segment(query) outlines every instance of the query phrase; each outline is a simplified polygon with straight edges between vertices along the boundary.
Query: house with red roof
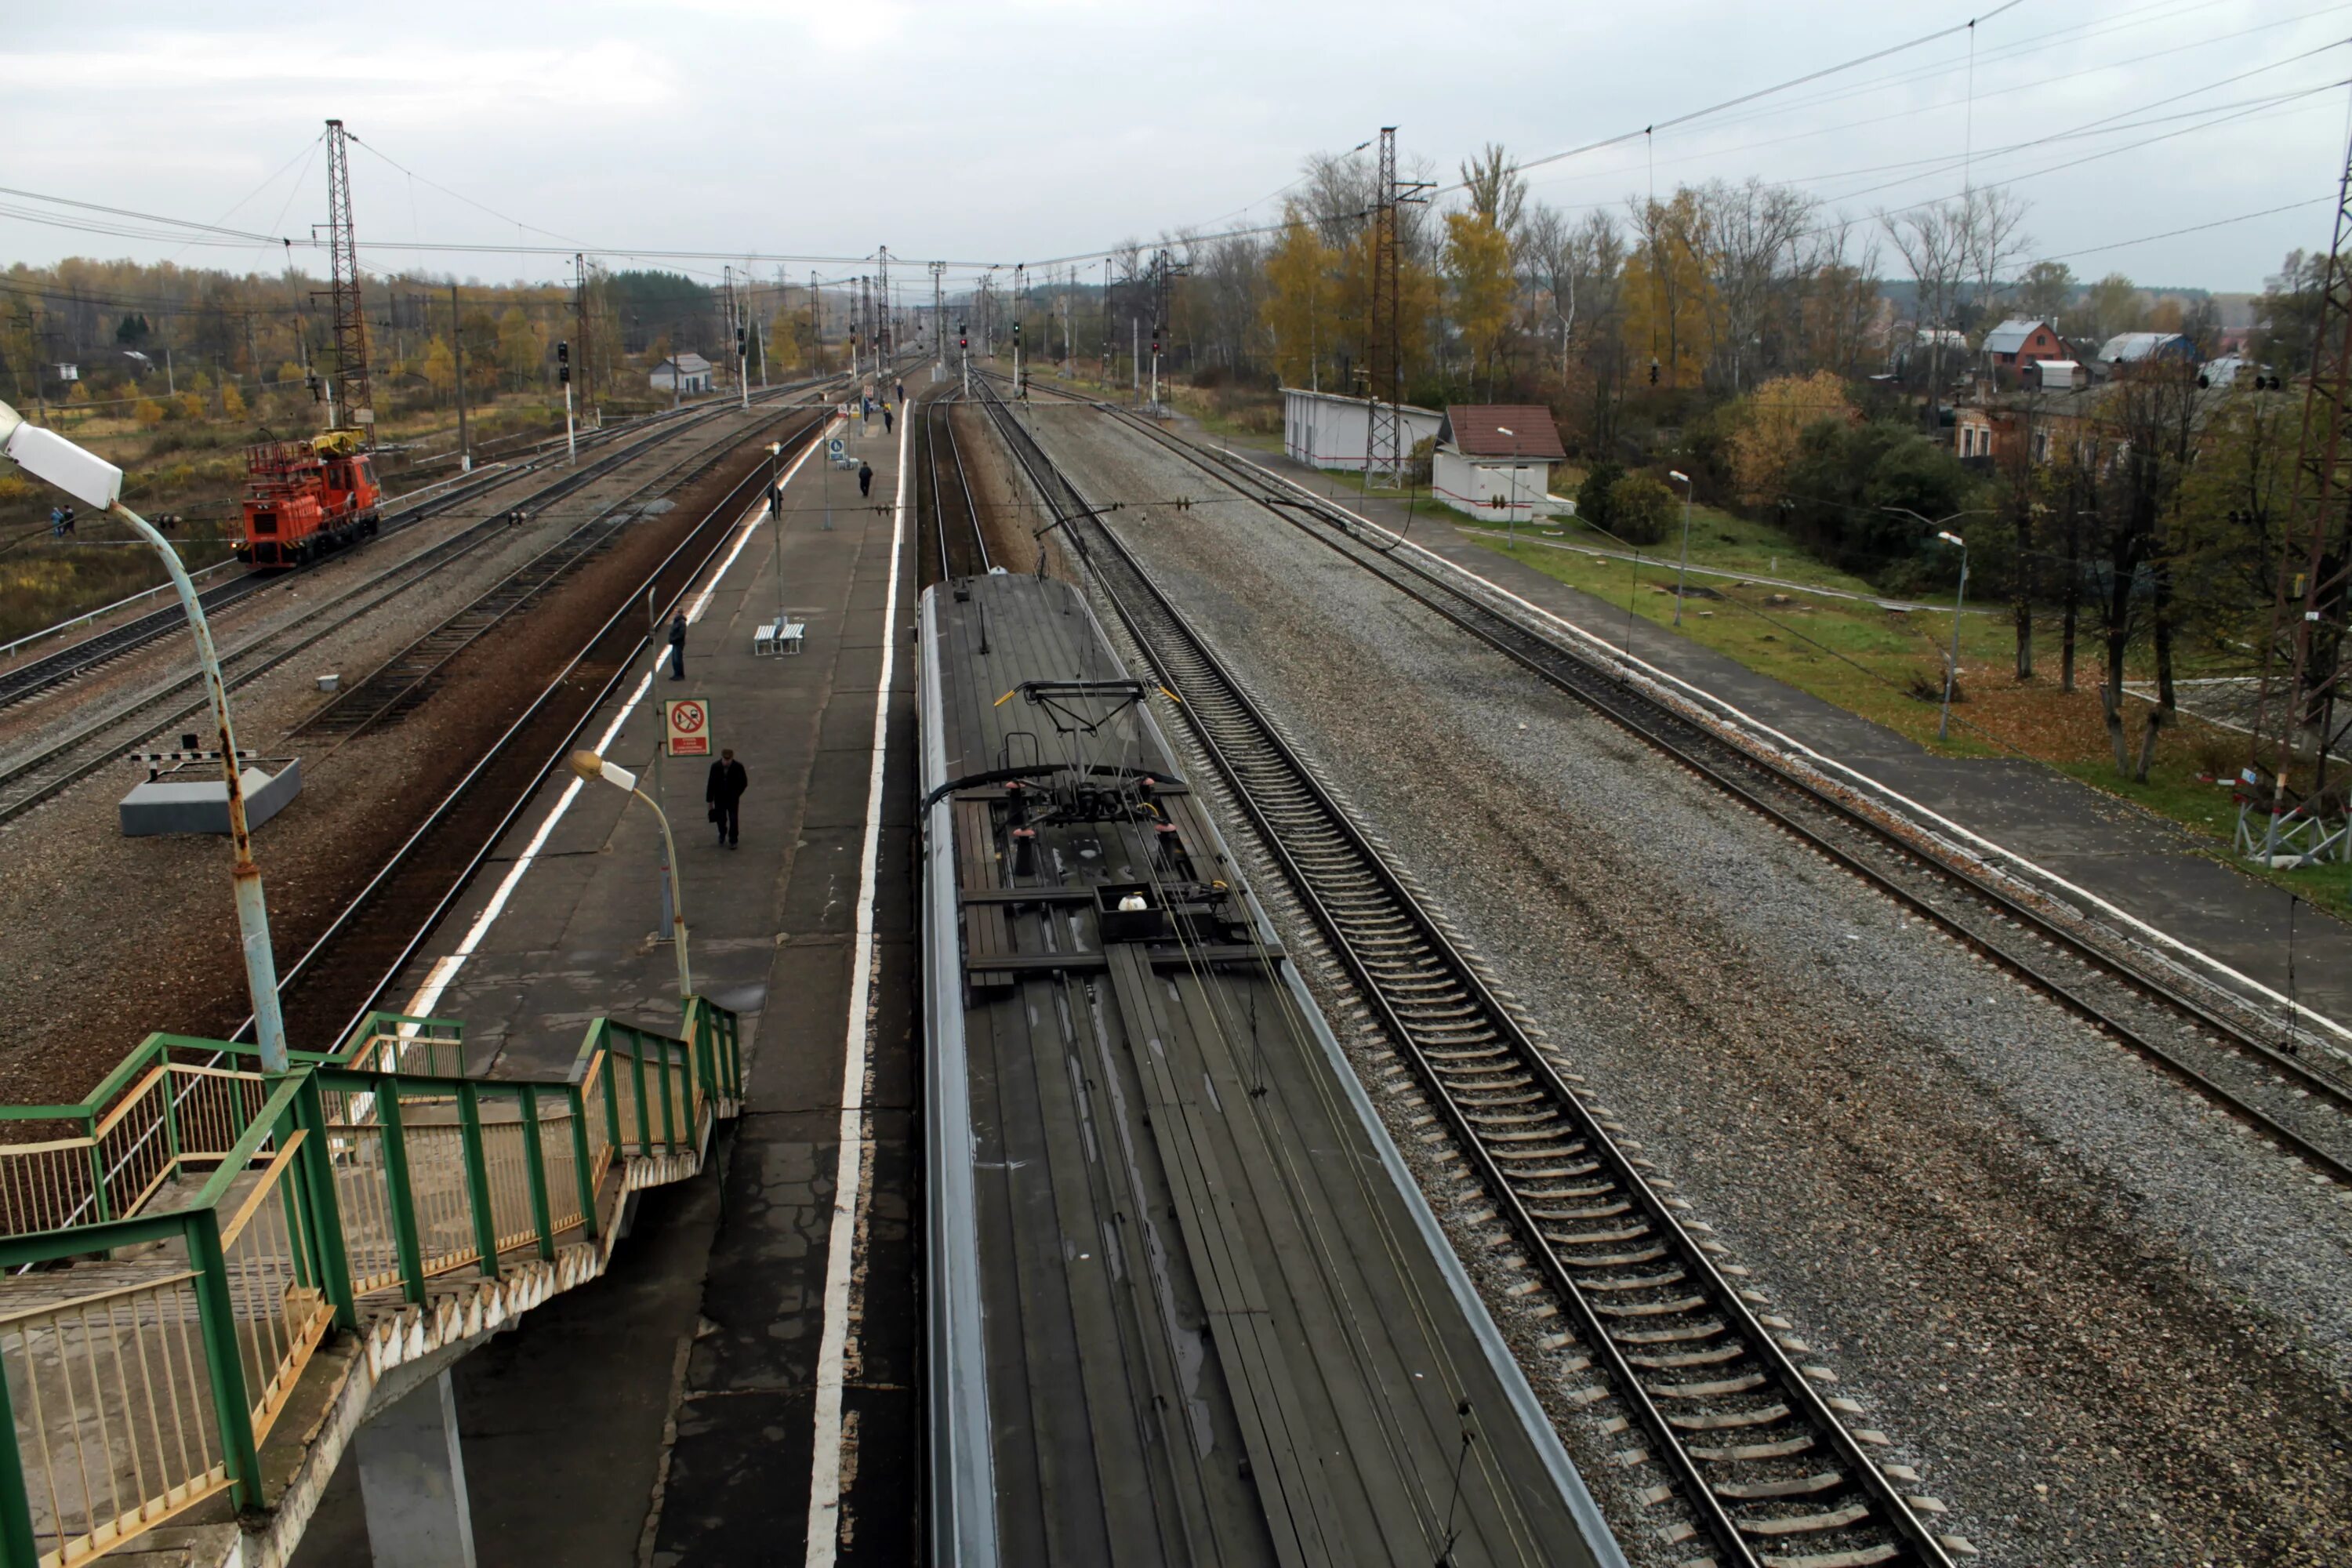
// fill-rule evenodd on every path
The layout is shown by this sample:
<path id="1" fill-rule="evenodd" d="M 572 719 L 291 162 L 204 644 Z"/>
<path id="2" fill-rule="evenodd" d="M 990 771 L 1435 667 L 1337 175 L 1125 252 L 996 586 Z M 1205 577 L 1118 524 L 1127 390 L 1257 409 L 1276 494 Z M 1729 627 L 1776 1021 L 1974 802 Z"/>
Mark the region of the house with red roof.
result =
<path id="1" fill-rule="evenodd" d="M 1449 405 L 1437 433 L 1433 457 L 1432 486 L 1442 501 L 1481 521 L 1526 521 L 1556 510 L 1548 498 L 1550 465 L 1566 459 L 1565 450 L 1550 410 L 1539 405 Z"/>

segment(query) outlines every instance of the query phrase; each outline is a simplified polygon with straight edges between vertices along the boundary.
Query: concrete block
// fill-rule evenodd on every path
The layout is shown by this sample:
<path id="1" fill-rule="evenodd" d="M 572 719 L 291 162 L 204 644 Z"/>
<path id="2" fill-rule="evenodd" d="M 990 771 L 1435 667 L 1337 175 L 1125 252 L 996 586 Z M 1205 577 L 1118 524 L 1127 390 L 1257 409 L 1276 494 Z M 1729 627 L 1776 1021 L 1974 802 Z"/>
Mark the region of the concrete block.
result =
<path id="1" fill-rule="evenodd" d="M 120 831 L 127 837 L 169 834 L 209 834 L 225 836 L 229 832 L 226 782 L 216 777 L 173 776 L 141 783 L 119 803 Z M 298 759 L 274 775 L 250 765 L 241 772 L 248 829 L 258 828 L 293 800 L 302 789 Z"/>

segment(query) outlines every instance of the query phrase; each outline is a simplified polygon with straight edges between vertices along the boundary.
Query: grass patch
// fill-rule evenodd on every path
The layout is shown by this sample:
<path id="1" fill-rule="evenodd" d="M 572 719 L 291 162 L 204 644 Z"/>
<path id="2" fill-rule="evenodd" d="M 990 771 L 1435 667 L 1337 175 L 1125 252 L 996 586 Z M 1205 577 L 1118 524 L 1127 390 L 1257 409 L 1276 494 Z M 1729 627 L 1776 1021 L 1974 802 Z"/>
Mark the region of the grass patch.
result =
<path id="1" fill-rule="evenodd" d="M 1950 609 L 1891 612 L 1872 602 L 1786 592 L 1752 583 L 1709 580 L 1693 582 L 1680 631 L 1692 640 L 1945 755 L 2029 758 L 2189 828 L 2216 855 L 2340 915 L 2352 916 L 2352 868 L 2338 865 L 2283 873 L 2246 865 L 2231 854 L 2236 815 L 2228 784 L 2202 776 L 2210 758 L 2242 754 L 2245 738 L 2185 712 L 2164 732 L 2147 784 L 2117 777 L 2097 691 L 2096 649 L 2086 636 L 2078 644 L 2078 688 L 2065 693 L 2055 678 L 2058 652 L 2054 618 L 2037 626 L 2034 679 L 2021 684 L 2014 676 L 2014 629 L 2005 615 L 1967 615 L 1961 627 L 1958 686 L 1948 742 L 1936 740 L 1945 656 L 1953 626 Z M 1644 552 L 1639 563 L 1597 556 L 1523 532 L 1515 549 L 1500 537 L 1476 533 L 1481 543 L 1601 600 L 1622 615 L 1670 625 L 1674 613 L 1675 560 Z M 1843 588 L 1856 581 L 1807 558 L 1782 554 L 1780 578 Z M 1751 534 L 1723 542 L 1710 561 L 1738 558 L 1761 542 Z M 2127 735 L 2136 748 L 2147 705 L 2127 698 Z M 1695 519 L 1692 561 L 1701 559 Z M 1587 627 L 1606 637 L 1610 626 Z"/>

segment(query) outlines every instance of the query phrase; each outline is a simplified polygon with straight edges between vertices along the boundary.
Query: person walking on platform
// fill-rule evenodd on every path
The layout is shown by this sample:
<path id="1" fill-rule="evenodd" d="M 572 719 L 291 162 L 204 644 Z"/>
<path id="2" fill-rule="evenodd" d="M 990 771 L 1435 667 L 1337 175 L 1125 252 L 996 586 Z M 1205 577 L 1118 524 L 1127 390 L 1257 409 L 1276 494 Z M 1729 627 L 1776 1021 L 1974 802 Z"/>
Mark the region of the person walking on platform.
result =
<path id="1" fill-rule="evenodd" d="M 740 801 L 749 784 L 746 771 L 730 749 L 723 749 L 719 758 L 711 763 L 706 791 L 710 820 L 716 825 L 719 847 L 736 847 L 740 841 Z"/>
<path id="2" fill-rule="evenodd" d="M 868 462 L 861 459 L 858 474 L 861 499 L 870 499 L 870 489 L 873 478 L 873 471 Z"/>
<path id="3" fill-rule="evenodd" d="M 683 660 L 688 623 L 683 610 L 675 615 L 667 633 L 667 642 L 670 653 L 671 677 L 672 680 L 682 680 L 684 677 Z"/>
<path id="4" fill-rule="evenodd" d="M 886 402 L 881 406 L 881 412 L 885 426 L 886 437 L 891 433 L 893 426 L 893 416 L 891 405 Z"/>
<path id="5" fill-rule="evenodd" d="M 906 399 L 903 379 L 896 383 L 897 401 L 903 405 Z"/>

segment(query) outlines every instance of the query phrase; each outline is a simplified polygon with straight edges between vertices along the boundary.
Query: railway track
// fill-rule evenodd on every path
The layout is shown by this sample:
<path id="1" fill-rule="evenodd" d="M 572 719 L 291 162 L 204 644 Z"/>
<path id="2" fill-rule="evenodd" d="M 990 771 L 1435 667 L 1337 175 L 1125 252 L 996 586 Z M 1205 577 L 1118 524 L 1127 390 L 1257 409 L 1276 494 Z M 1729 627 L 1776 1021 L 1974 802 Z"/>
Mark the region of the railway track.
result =
<path id="1" fill-rule="evenodd" d="M 0 824 L 11 821 L 114 763 L 122 753 L 205 711 L 200 673 L 191 671 L 135 694 L 104 712 L 0 766 Z M 221 656 L 224 677 L 232 691 L 259 678 L 382 605 L 504 536 L 506 525 L 495 514 L 417 552 Z M 706 421 L 675 426 L 566 474 L 517 501 L 525 507 L 544 507 L 623 468 L 670 438 L 686 434 Z"/>
<path id="2" fill-rule="evenodd" d="M 295 725 L 288 735 L 331 739 L 329 752 L 358 735 L 405 716 L 426 701 L 451 660 L 514 616 L 530 608 L 619 542 L 630 524 L 647 513 L 646 491 L 664 487 L 689 485 L 725 460 L 729 450 L 723 446 L 714 451 L 680 459 L 520 566 L 463 608 Z"/>
<path id="3" fill-rule="evenodd" d="M 2201 998 L 1955 859 L 1937 857 L 1888 824 L 1738 745 L 1627 682 L 1622 670 L 1607 667 L 1433 569 L 1381 531 L 1303 489 L 1291 489 L 1239 459 L 1184 441 L 1114 405 L 1095 405 L 1216 480 L 1283 518 L 1356 565 L 1685 765 L 1943 931 L 2086 1020 L 2326 1180 L 2352 1185 L 2352 1085 L 2273 1043 L 2262 1021 L 2235 1015 L 2225 1000 Z"/>
<path id="4" fill-rule="evenodd" d="M 0 673 L 0 709 L 24 701 L 81 676 L 90 673 L 185 626 L 185 615 L 176 601 Z M 496 468 L 384 511 L 378 536 L 389 535 L 510 484 L 537 469 L 536 460 L 519 468 L 503 460 Z M 659 427 L 649 430 L 646 423 L 633 423 L 593 433 L 578 442 L 583 451 L 625 442 L 625 450 L 641 451 L 728 413 L 734 405 L 714 405 L 682 415 L 654 416 Z M 296 578 L 294 574 L 255 572 L 206 589 L 198 598 L 208 616 L 264 588 Z M 545 503 L 547 486 L 514 502 L 526 508 Z M 800 388 L 777 388 L 778 395 Z"/>
<path id="5" fill-rule="evenodd" d="M 762 499 L 771 463 L 764 450 L 661 563 L 625 597 L 527 709 L 434 807 L 311 946 L 281 974 L 279 994 L 289 1037 L 318 1047 L 341 1037 L 371 1009 L 459 896 L 550 770 L 559 765 L 596 709 L 641 666 L 650 627 L 639 625 L 649 590 L 656 605 L 656 625 L 727 542 L 738 520 Z M 822 409 L 783 434 L 788 447 L 816 437 L 828 416 Z M 249 1017 L 233 1037 L 249 1037 Z"/>
<path id="6" fill-rule="evenodd" d="M 1759 1310 L 1765 1300 L 1713 1260 L 1720 1248 L 1678 1217 L 1685 1205 L 1644 1177 L 1637 1146 L 1565 1075 L 1362 828 L 991 389 L 982 401 L 1007 447 L 1071 539 L 1099 591 L 1178 702 L 1183 719 L 1441 1117 L 1495 1208 L 1571 1323 L 1586 1353 L 1570 1366 L 1603 1376 L 1579 1403 L 1613 1394 L 1642 1434 L 1643 1456 L 1667 1478 L 1650 1500 L 1678 1498 L 1689 1520 L 1665 1532 L 1670 1546 L 1703 1535 L 1717 1564 L 1853 1568 L 1871 1563 L 1948 1564 L 1945 1549 L 1913 1503 L 1864 1448 L 1875 1434 L 1851 1433 L 1782 1337 L 1789 1325 Z"/>
<path id="7" fill-rule="evenodd" d="M 988 573 L 992 564 L 982 531 L 977 505 L 955 432 L 950 405 L 961 395 L 951 392 L 925 405 L 924 443 L 932 531 L 936 540 L 940 579 L 948 580 Z M 953 476 L 952 485 L 943 477 L 943 468 Z"/>

